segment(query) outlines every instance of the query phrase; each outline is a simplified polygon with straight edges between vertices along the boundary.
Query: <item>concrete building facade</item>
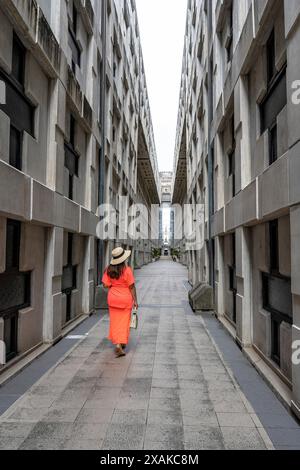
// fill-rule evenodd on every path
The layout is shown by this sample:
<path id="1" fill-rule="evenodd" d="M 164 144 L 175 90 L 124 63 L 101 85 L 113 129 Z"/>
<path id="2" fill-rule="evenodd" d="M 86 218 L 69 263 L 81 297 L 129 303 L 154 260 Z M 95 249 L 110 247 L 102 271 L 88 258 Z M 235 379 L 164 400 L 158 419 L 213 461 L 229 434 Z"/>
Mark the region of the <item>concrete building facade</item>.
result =
<path id="1" fill-rule="evenodd" d="M 109 221 L 118 232 L 121 195 L 129 207 L 135 203 L 159 203 L 159 181 L 152 124 L 140 42 L 135 1 L 124 0 L 3 0 L 0 6 L 0 80 L 6 90 L 5 103 L 0 105 L 0 340 L 1 348 L 0 373 L 20 359 L 42 345 L 55 342 L 79 321 L 94 310 L 95 292 L 114 245 L 121 242 L 132 249 L 132 266 L 138 256 L 140 265 L 151 261 L 151 242 L 134 240 L 130 238 L 98 241 L 96 232 L 99 216 L 98 206 L 103 203 L 112 204 L 117 215 Z M 127 225 L 133 216 L 128 213 Z"/>
<path id="2" fill-rule="evenodd" d="M 299 179 L 300 135 L 299 122 L 300 106 L 295 94 L 300 73 L 300 63 L 298 56 L 300 29 L 300 2 L 285 0 L 189 0 L 185 41 L 175 157 L 173 203 L 193 205 L 193 220 L 195 232 L 201 229 L 195 212 L 197 204 L 203 204 L 205 212 L 204 241 L 201 249 L 186 251 L 184 239 L 177 242 L 185 254 L 183 260 L 189 267 L 189 278 L 192 286 L 199 282 L 209 283 L 214 288 L 216 313 L 241 347 L 295 413 L 300 415 L 300 367 L 291 357 L 300 337 L 299 306 L 300 206 Z"/>
<path id="3" fill-rule="evenodd" d="M 174 211 L 172 207 L 171 208 L 172 196 L 173 172 L 160 172 L 161 203 L 160 216 L 159 234 L 160 246 L 164 245 L 165 241 L 168 243 L 168 249 L 173 248 L 174 236 Z M 168 224 L 164 226 L 163 222 L 164 214 L 168 217 Z M 167 211 L 164 210 L 167 209 Z"/>

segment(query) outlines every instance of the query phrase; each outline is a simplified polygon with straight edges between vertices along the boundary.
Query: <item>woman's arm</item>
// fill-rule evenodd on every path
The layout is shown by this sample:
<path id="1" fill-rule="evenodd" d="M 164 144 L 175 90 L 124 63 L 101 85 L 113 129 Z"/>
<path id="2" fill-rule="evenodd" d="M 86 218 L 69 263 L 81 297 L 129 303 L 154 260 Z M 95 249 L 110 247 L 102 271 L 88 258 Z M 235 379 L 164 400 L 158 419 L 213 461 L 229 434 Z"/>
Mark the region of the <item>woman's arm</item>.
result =
<path id="1" fill-rule="evenodd" d="M 134 307 L 137 308 L 138 308 L 138 305 L 137 296 L 136 288 L 135 284 L 134 284 L 129 287 L 129 288 L 133 298 L 134 302 Z"/>

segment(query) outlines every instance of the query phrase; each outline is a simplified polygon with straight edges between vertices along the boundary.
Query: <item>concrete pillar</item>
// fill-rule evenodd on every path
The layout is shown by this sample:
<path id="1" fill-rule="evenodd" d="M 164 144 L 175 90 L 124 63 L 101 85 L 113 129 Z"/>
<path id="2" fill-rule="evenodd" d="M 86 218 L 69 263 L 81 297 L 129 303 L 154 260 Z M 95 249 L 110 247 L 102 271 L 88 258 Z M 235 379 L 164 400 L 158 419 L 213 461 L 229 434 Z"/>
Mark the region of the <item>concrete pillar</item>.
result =
<path id="1" fill-rule="evenodd" d="M 237 339 L 242 347 L 250 345 L 252 340 L 251 329 L 251 253 L 250 249 L 251 245 L 251 229 L 244 227 L 236 229 L 236 265 L 237 287 L 237 325 L 236 323 Z"/>
<path id="2" fill-rule="evenodd" d="M 291 262 L 291 277 L 292 283 L 293 305 L 293 315 L 292 338 L 292 342 L 300 341 L 300 252 L 299 248 L 300 244 L 300 205 L 291 209 L 290 217 L 291 239 L 291 251 L 293 254 Z M 292 381 L 293 385 L 292 402 L 292 408 L 300 419 L 300 365 L 292 364 Z"/>
<path id="3" fill-rule="evenodd" d="M 84 241 L 84 249 L 83 272 L 82 299 L 82 312 L 85 314 L 90 314 L 94 307 L 94 279 L 93 275 L 94 269 L 94 237 L 86 237 Z"/>
<path id="4" fill-rule="evenodd" d="M 43 341 L 43 315 L 42 315 L 44 303 L 44 279 L 45 261 L 44 257 L 45 237 L 45 229 L 39 226 L 23 223 L 21 231 L 20 253 L 19 266 L 21 272 L 31 272 L 31 305 L 27 308 L 19 311 L 18 326 L 18 353 L 24 353 Z"/>
<path id="5" fill-rule="evenodd" d="M 224 237 L 217 237 L 215 241 L 216 252 L 215 250 L 216 257 L 215 261 L 216 265 L 215 287 L 216 289 L 216 311 L 219 316 L 223 316 L 225 311 L 224 298 L 225 285 L 224 254 Z"/>
<path id="6" fill-rule="evenodd" d="M 60 338 L 62 326 L 62 297 L 61 288 L 63 260 L 63 248 L 64 232 L 62 228 L 55 227 L 47 229 L 46 242 L 45 280 L 44 313 L 44 324 L 43 331 L 44 341 L 51 343 Z"/>
<path id="7" fill-rule="evenodd" d="M 5 365 L 6 363 L 6 346 L 4 340 L 4 319 L 2 318 L 0 318 L 0 365 Z"/>
<path id="8" fill-rule="evenodd" d="M 0 217 L 0 273 L 4 273 L 6 269 L 6 219 L 2 217 Z"/>
<path id="9" fill-rule="evenodd" d="M 47 186 L 60 194 L 63 194 L 64 188 L 64 139 L 66 115 L 65 108 L 66 110 L 66 91 L 60 82 L 54 80 L 50 82 L 51 91 L 49 95 L 50 96 L 49 111 L 49 142 L 50 142 L 48 151 L 51 158 L 47 158 Z"/>
<path id="10" fill-rule="evenodd" d="M 240 76 L 237 83 L 234 91 L 235 105 L 235 121 L 236 143 L 236 191 L 243 189 L 251 182 L 251 157 L 250 134 L 250 108 L 248 88 L 248 76 Z"/>

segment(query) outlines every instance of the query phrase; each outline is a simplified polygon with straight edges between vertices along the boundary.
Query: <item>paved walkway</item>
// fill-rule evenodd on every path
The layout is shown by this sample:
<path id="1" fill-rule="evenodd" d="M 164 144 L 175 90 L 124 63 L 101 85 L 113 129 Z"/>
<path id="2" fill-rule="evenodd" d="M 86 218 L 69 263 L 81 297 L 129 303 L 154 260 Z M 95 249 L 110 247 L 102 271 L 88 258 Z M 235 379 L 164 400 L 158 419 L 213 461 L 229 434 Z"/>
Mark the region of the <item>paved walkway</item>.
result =
<path id="1" fill-rule="evenodd" d="M 112 347 L 107 340 L 108 318 L 101 319 L 84 339 L 69 352 L 2 415 L 0 422 L 0 448 L 13 449 L 164 449 L 168 450 L 231 449 L 265 449 L 273 447 L 265 429 L 218 350 L 206 324 L 207 319 L 195 316 L 187 305 L 187 292 L 186 271 L 181 265 L 168 261 L 161 261 L 146 267 L 137 273 L 140 307 L 140 325 L 138 331 L 133 333 L 127 357 L 115 360 Z M 300 428 L 294 424 L 295 434 Z"/>

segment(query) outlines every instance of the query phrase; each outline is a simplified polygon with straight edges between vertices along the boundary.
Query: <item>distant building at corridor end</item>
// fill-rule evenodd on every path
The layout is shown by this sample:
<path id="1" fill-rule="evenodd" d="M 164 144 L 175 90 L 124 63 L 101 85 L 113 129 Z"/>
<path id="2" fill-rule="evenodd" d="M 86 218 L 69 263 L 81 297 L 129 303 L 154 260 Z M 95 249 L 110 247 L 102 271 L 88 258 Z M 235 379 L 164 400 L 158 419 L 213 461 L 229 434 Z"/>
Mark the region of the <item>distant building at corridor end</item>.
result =
<path id="1" fill-rule="evenodd" d="M 161 200 L 161 206 L 159 214 L 159 237 L 160 245 L 163 247 L 165 238 L 165 233 L 167 234 L 168 250 L 173 247 L 174 241 L 174 211 L 171 206 L 172 194 L 173 172 L 159 172 L 160 178 Z M 167 226 L 164 227 L 163 220 L 163 213 L 168 212 L 168 221 Z M 167 209 L 169 211 L 164 211 Z"/>
<path id="2" fill-rule="evenodd" d="M 283 399 L 300 418 L 300 368 L 292 360 L 293 347 L 300 338 L 300 128 L 300 108 L 291 97 L 300 76 L 300 3 L 281 0 L 252 1 L 248 0 L 189 0 L 188 6 L 174 166 L 174 187 L 172 198 L 173 204 L 205 204 L 205 244 L 200 251 L 186 251 L 185 239 L 176 241 L 183 254 L 182 259 L 189 269 L 189 278 L 192 285 L 201 282 L 210 283 L 214 289 L 216 314 L 239 344 L 266 376 Z"/>

